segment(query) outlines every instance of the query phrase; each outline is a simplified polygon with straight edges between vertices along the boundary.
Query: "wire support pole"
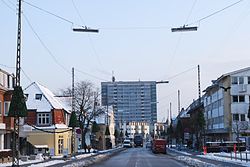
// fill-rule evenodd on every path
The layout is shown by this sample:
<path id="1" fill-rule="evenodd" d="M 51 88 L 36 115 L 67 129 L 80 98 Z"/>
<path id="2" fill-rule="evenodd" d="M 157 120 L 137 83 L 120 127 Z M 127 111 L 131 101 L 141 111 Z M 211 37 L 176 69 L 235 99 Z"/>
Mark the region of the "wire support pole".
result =
<path id="1" fill-rule="evenodd" d="M 198 64 L 198 92 L 199 98 L 199 102 L 201 102 L 201 87 L 200 84 L 201 86 L 200 79 L 200 67 Z"/>
<path id="2" fill-rule="evenodd" d="M 72 112 L 75 112 L 75 95 L 74 80 L 74 68 L 72 68 Z M 73 157 L 75 153 L 75 127 L 72 127 L 72 140 L 71 138 L 72 142 L 72 146 L 71 151 L 72 151 L 71 153 Z"/>
<path id="3" fill-rule="evenodd" d="M 18 24 L 17 41 L 17 45 L 16 69 L 16 80 L 15 86 L 20 86 L 20 74 L 21 68 L 20 64 L 21 50 L 21 0 L 19 0 L 18 3 Z M 19 116 L 15 116 L 14 119 L 14 128 L 13 137 L 13 141 L 12 145 L 13 147 L 12 152 L 13 150 L 12 161 L 12 166 L 17 166 L 19 167 Z"/>

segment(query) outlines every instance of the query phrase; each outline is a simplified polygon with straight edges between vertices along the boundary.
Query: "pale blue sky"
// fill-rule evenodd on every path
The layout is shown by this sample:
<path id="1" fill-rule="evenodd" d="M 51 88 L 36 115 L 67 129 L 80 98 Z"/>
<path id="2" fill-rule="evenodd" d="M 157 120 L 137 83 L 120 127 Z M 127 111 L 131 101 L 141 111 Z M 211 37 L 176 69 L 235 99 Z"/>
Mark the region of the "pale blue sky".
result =
<path id="1" fill-rule="evenodd" d="M 36 81 L 47 87 L 55 93 L 61 89 L 71 85 L 71 68 L 76 67 L 76 80 L 90 80 L 100 87 L 100 81 L 111 81 L 111 73 L 114 72 L 117 81 L 148 80 L 170 80 L 169 84 L 158 85 L 158 104 L 159 122 L 165 118 L 171 101 L 173 114 L 177 115 L 177 90 L 181 90 L 181 107 L 187 108 L 191 101 L 198 98 L 197 79 L 197 67 L 199 63 L 201 70 L 201 87 L 203 91 L 215 79 L 225 73 L 249 66 L 250 62 L 249 50 L 250 36 L 249 28 L 250 20 L 250 0 L 245 0 L 232 7 L 199 22 L 196 21 L 209 15 L 237 1 L 238 0 L 153 0 L 109 0 L 105 1 L 91 0 L 26 0 L 23 4 L 23 12 L 27 20 L 23 16 L 22 29 L 22 37 L 21 66 L 29 79 L 22 73 L 21 86 L 26 87 L 32 81 Z M 15 67 L 16 57 L 16 41 L 17 27 L 16 0 L 0 0 L 1 41 L 0 68 L 15 73 L 15 69 L 10 67 Z M 195 22 L 198 27 L 198 32 L 172 33 L 170 29 Z M 98 34 L 73 32 L 72 28 L 78 25 L 84 25 L 101 30 Z M 60 19 L 31 6 L 27 3 L 34 5 L 68 20 L 67 21 Z M 33 31 L 35 31 L 47 49 L 41 43 Z"/>

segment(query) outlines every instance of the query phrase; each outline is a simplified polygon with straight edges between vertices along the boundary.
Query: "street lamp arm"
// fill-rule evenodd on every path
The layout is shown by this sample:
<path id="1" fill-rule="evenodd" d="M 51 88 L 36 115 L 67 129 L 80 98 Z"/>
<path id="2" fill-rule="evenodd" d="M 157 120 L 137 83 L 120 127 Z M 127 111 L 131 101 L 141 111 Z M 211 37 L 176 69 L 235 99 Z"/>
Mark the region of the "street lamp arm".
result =
<path id="1" fill-rule="evenodd" d="M 78 32 L 92 32 L 97 33 L 100 31 L 97 29 L 92 29 L 88 27 L 84 26 L 86 27 L 83 27 L 73 28 L 73 31 Z"/>

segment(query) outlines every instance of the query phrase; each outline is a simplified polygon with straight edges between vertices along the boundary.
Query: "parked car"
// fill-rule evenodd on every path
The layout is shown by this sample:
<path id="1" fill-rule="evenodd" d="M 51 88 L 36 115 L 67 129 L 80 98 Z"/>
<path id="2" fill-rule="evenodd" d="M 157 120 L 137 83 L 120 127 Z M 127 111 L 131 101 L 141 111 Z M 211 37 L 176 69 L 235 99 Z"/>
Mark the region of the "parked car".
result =
<path id="1" fill-rule="evenodd" d="M 130 148 L 132 147 L 132 143 L 131 140 L 127 139 L 126 138 L 123 142 L 123 147 Z"/>

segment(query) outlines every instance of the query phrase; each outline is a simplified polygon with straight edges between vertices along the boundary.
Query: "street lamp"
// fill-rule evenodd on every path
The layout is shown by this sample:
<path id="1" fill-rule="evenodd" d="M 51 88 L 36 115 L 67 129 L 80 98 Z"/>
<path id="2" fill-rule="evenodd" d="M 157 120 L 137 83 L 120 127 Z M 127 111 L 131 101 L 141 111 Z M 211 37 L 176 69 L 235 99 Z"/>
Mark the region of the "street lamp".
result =
<path id="1" fill-rule="evenodd" d="M 92 29 L 88 27 L 84 26 L 84 27 L 73 28 L 73 31 L 78 32 L 90 32 L 97 33 L 100 31 L 97 29 Z"/>
<path id="2" fill-rule="evenodd" d="M 171 28 L 171 31 L 174 32 L 179 32 L 192 31 L 197 31 L 198 27 L 196 26 L 188 27 L 190 26 L 184 25 L 183 26 L 176 28 Z"/>

